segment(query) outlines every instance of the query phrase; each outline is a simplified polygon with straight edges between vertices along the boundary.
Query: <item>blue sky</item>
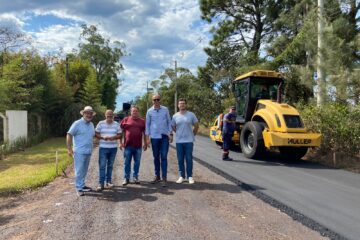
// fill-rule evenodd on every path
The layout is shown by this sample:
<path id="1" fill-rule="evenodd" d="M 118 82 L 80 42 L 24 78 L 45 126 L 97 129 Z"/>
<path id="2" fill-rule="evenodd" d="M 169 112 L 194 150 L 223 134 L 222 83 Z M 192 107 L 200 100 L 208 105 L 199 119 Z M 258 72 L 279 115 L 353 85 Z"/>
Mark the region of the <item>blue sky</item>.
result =
<path id="1" fill-rule="evenodd" d="M 206 58 L 203 48 L 208 44 L 210 35 L 209 31 L 211 26 L 200 19 L 200 12 L 197 0 L 190 1 L 178 0 L 104 0 L 100 1 L 90 0 L 75 1 L 71 0 L 56 1 L 52 0 L 0 0 L 0 27 L 10 25 L 26 33 L 31 37 L 33 46 L 42 54 L 59 53 L 61 48 L 66 53 L 76 49 L 79 42 L 80 24 L 97 25 L 102 35 L 113 40 L 117 40 L 126 43 L 126 51 L 132 55 L 124 57 L 121 61 L 126 69 L 118 77 L 124 80 L 122 86 L 118 89 L 117 110 L 121 109 L 122 103 L 133 99 L 137 96 L 144 94 L 146 90 L 146 82 L 158 78 L 166 67 L 174 67 L 174 60 L 178 61 L 178 66 L 189 68 L 195 75 L 197 66 L 204 65 Z"/>

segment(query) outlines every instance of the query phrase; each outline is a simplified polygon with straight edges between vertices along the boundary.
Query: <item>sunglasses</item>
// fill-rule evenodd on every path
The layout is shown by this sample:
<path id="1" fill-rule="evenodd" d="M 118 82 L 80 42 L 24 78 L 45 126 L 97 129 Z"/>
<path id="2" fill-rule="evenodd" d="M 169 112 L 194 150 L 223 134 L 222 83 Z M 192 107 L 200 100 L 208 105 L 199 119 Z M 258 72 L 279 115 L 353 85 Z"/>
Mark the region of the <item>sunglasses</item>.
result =
<path id="1" fill-rule="evenodd" d="M 153 99 L 153 101 L 160 101 L 160 99 Z"/>

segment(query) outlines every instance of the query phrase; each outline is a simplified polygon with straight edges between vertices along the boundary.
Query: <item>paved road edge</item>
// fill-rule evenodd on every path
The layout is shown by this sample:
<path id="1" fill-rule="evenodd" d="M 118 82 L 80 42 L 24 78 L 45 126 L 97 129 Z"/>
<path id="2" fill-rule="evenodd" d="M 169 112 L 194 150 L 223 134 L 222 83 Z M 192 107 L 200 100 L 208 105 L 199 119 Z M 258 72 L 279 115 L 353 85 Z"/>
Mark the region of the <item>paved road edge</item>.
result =
<path id="1" fill-rule="evenodd" d="M 214 166 L 203 160 L 193 156 L 193 159 L 200 164 L 215 173 L 234 183 L 241 188 L 246 191 L 250 193 L 259 199 L 283 212 L 289 216 L 294 220 L 315 231 L 320 233 L 323 237 L 329 237 L 330 239 L 339 240 L 347 239 L 339 234 L 311 219 L 279 201 L 269 196 L 254 188 L 249 184 L 243 182 L 220 169 Z M 174 150 L 177 147 L 170 145 Z"/>

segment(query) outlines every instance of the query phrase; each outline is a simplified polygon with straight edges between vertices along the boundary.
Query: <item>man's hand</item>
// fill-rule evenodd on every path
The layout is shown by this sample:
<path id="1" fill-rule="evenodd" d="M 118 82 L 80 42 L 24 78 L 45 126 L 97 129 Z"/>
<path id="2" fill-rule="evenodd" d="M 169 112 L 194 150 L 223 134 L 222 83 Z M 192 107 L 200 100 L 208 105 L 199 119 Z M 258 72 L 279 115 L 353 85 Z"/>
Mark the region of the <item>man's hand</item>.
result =
<path id="1" fill-rule="evenodd" d="M 146 151 L 148 147 L 149 146 L 145 143 L 143 146 L 143 150 Z"/>
<path id="2" fill-rule="evenodd" d="M 172 143 L 173 141 L 173 135 L 171 134 L 168 135 L 169 139 L 169 142 Z"/>
<path id="3" fill-rule="evenodd" d="M 71 157 L 73 157 L 74 153 L 73 154 L 73 149 L 72 148 L 68 148 L 68 155 Z"/>
<path id="4" fill-rule="evenodd" d="M 123 143 L 120 143 L 119 146 L 120 150 L 122 151 L 124 147 Z"/>

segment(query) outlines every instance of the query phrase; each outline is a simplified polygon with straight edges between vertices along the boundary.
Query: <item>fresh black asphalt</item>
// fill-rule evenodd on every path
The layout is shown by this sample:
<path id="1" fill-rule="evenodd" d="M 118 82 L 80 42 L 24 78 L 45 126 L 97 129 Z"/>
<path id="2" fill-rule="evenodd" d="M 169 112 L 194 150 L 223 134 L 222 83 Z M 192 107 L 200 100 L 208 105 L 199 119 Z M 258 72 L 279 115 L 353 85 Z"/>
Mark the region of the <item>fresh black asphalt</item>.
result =
<path id="1" fill-rule="evenodd" d="M 280 160 L 275 154 L 267 158 L 259 160 L 253 160 L 245 158 L 241 153 L 232 151 L 229 155 L 235 160 L 230 162 L 221 160 L 222 150 L 212 142 L 208 137 L 197 136 L 193 153 L 195 160 L 226 177 L 252 193 L 266 202 L 280 209 L 298 221 L 311 228 L 332 239 L 360 239 L 360 175 L 342 170 L 329 168 L 309 162 L 303 161 Z"/>

